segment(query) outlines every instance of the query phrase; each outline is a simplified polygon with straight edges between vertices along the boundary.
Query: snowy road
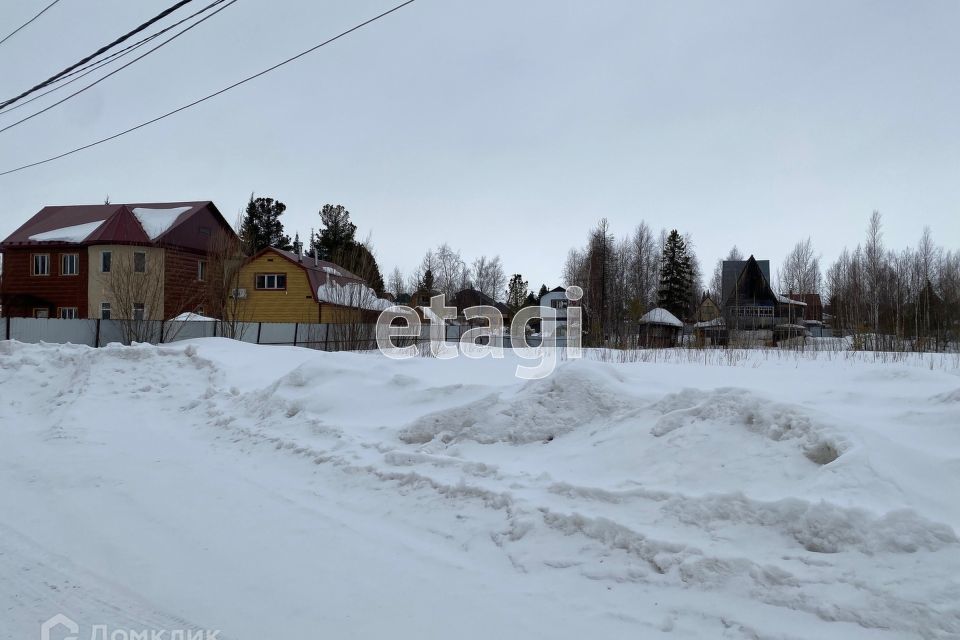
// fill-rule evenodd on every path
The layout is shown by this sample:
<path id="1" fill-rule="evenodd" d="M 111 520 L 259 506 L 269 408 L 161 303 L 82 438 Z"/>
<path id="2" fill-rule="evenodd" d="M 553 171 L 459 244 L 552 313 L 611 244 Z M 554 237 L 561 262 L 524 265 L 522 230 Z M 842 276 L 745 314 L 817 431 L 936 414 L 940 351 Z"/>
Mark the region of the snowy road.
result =
<path id="1" fill-rule="evenodd" d="M 175 346 L 94 349 L 0 343 L 0 613 L 0 638 L 35 638 L 42 620 L 61 612 L 84 625 L 128 629 L 220 629 L 224 638 L 351 637 L 579 638 L 960 638 L 960 500 L 960 380 L 955 369 L 821 357 L 800 359 L 757 357 L 733 367 L 690 363 L 626 364 L 567 362 L 549 379 L 527 382 L 512 377 L 515 360 L 391 361 L 376 355 L 338 354 L 206 340 Z"/>

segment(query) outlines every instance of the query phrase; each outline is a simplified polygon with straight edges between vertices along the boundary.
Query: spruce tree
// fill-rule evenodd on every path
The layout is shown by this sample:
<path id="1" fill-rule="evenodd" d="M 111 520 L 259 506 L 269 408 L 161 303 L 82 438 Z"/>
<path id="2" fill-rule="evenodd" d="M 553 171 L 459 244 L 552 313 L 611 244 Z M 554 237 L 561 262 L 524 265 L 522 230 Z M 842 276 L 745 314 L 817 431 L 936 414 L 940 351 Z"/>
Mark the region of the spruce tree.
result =
<path id="1" fill-rule="evenodd" d="M 514 274 L 511 279 L 508 285 L 506 303 L 511 310 L 516 310 L 522 308 L 526 302 L 528 282 L 524 281 L 521 274 Z"/>
<path id="2" fill-rule="evenodd" d="M 690 305 L 693 276 L 692 262 L 683 239 L 675 228 L 670 233 L 664 245 L 661 263 L 661 273 L 658 300 L 659 306 L 669 311 L 674 315 L 681 319 L 686 317 Z"/>
<path id="3" fill-rule="evenodd" d="M 539 304 L 543 297 L 545 295 L 549 292 L 545 284 L 542 284 L 536 299 L 537 303 L 538 304 Z"/>

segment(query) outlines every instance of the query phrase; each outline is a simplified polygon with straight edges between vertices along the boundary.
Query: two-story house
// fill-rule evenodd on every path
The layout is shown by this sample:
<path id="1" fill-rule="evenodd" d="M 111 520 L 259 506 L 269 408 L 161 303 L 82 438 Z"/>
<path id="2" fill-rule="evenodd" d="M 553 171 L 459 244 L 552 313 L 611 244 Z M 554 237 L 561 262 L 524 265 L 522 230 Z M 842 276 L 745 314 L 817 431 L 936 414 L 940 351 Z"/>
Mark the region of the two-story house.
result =
<path id="1" fill-rule="evenodd" d="M 347 324 L 352 323 L 374 323 L 380 310 L 390 305 L 389 301 L 378 297 L 362 278 L 334 263 L 272 247 L 266 247 L 247 259 L 239 270 L 236 288 L 229 293 L 236 300 L 236 315 L 239 320 L 251 322 L 311 323 Z"/>
<path id="2" fill-rule="evenodd" d="M 218 302 L 210 299 L 210 281 L 222 277 L 221 266 L 211 260 L 211 252 L 216 244 L 236 242 L 236 234 L 211 201 L 189 202 L 50 206 L 42 209 L 0 243 L 4 266 L 0 298 L 5 316 L 165 320 L 186 311 L 216 314 Z"/>

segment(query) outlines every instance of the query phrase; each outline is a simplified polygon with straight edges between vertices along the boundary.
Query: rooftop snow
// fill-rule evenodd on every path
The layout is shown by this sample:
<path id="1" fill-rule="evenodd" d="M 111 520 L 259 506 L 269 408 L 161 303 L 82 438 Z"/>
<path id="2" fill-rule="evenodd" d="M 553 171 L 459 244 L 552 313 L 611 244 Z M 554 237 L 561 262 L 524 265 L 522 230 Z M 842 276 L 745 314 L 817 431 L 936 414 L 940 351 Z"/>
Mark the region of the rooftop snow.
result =
<path id="1" fill-rule="evenodd" d="M 132 209 L 132 213 L 136 216 L 144 231 L 151 241 L 156 240 L 159 236 L 164 234 L 175 222 L 179 216 L 192 208 L 189 206 L 183 206 L 167 209 L 137 207 Z"/>
<path id="2" fill-rule="evenodd" d="M 101 225 L 103 224 L 104 220 L 100 220 L 78 225 L 70 226 L 39 233 L 29 236 L 29 240 L 40 242 L 58 242 L 81 243 Z"/>
<path id="3" fill-rule="evenodd" d="M 361 283 L 349 283 L 342 285 L 332 281 L 318 286 L 317 295 L 319 301 L 347 307 L 371 310 L 382 310 L 394 305 L 389 301 L 378 297 L 373 289 Z"/>
<path id="4" fill-rule="evenodd" d="M 788 304 L 800 306 L 807 306 L 805 302 L 794 300 L 786 296 L 780 294 L 776 294 L 777 301 L 783 304 Z"/>
<path id="5" fill-rule="evenodd" d="M 639 323 L 656 324 L 661 324 L 679 327 L 683 327 L 683 323 L 671 313 L 665 309 L 661 308 L 655 308 L 647 313 L 640 319 Z"/>

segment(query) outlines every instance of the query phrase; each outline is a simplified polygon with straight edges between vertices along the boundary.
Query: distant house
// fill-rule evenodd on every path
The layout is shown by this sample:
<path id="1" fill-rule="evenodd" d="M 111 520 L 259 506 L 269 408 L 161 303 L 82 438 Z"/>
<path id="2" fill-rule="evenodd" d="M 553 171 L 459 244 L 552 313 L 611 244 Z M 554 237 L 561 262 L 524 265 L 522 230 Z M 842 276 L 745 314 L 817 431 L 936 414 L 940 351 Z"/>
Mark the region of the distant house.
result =
<path id="1" fill-rule="evenodd" d="M 716 344 L 731 343 L 773 345 L 783 339 L 807 334 L 802 321 L 806 303 L 775 293 L 771 288 L 769 278 L 769 260 L 758 261 L 752 256 L 745 261 L 724 261 L 722 265 L 722 287 L 721 319 L 698 323 L 694 326 L 699 338 L 711 340 Z"/>
<path id="2" fill-rule="evenodd" d="M 698 306 L 695 317 L 696 322 L 709 322 L 719 317 L 721 313 L 720 307 L 712 298 L 709 294 L 704 294 L 703 298 Z"/>
<path id="3" fill-rule="evenodd" d="M 222 266 L 209 256 L 218 244 L 238 242 L 235 233 L 211 201 L 57 206 L 44 207 L 0 243 L 4 264 L 0 302 L 6 315 L 17 317 L 84 318 L 166 320 L 186 311 L 217 315 L 219 302 L 211 297 L 209 284 L 222 276 Z"/>
<path id="4" fill-rule="evenodd" d="M 248 259 L 240 268 L 237 288 L 230 293 L 238 302 L 237 316 L 241 321 L 258 322 L 312 323 L 350 323 L 354 322 L 373 323 L 382 308 L 390 305 L 389 301 L 377 297 L 362 278 L 333 263 L 272 247 L 266 247 Z"/>
<path id="5" fill-rule="evenodd" d="M 638 322 L 638 338 L 639 346 L 650 348 L 667 348 L 676 346 L 683 329 L 683 323 L 665 308 L 655 308 L 643 315 Z"/>
<path id="6" fill-rule="evenodd" d="M 579 302 L 569 300 L 566 295 L 566 290 L 563 286 L 558 286 L 544 294 L 540 299 L 539 305 L 543 307 L 548 307 L 554 309 L 556 313 L 557 333 L 558 336 L 565 336 L 567 332 L 567 321 L 568 317 L 567 312 L 569 306 L 577 306 Z"/>
<path id="7" fill-rule="evenodd" d="M 485 321 L 467 321 L 464 315 L 464 310 L 467 308 L 482 305 L 495 307 L 500 312 L 504 319 L 504 327 L 509 328 L 511 314 L 508 307 L 504 304 L 496 301 L 489 296 L 473 288 L 468 288 L 455 293 L 447 304 L 456 307 L 459 321 L 463 323 L 476 324 L 481 323 L 485 325 Z"/>

